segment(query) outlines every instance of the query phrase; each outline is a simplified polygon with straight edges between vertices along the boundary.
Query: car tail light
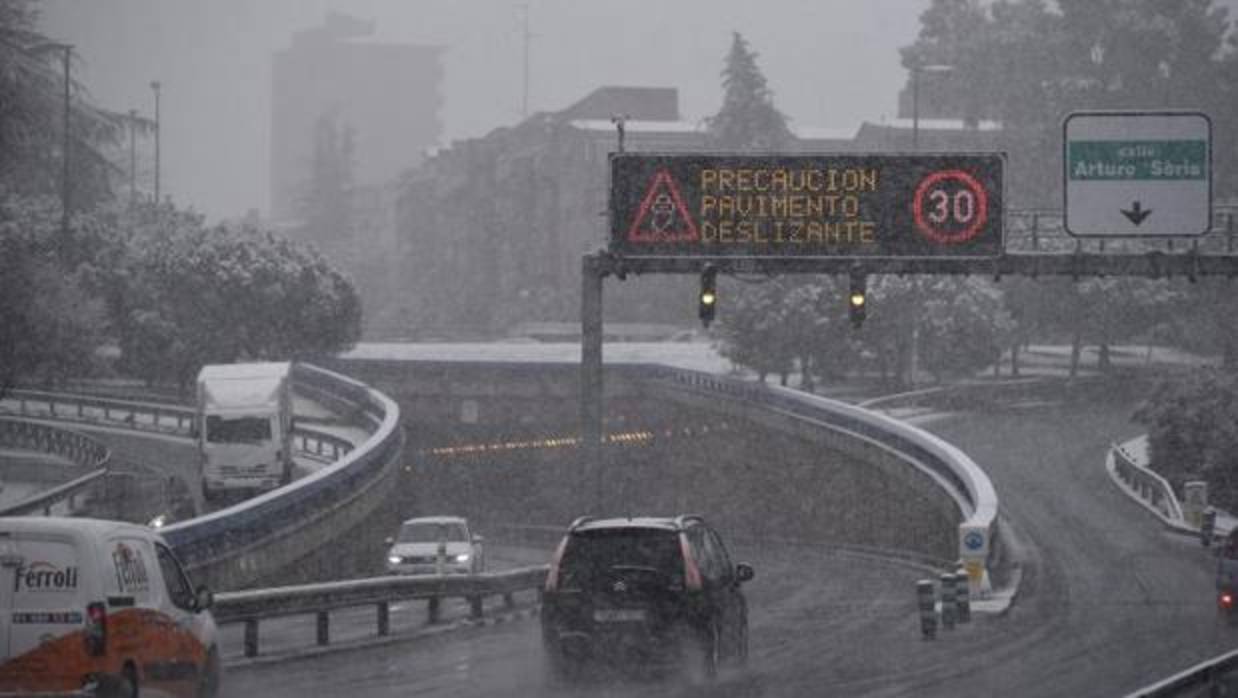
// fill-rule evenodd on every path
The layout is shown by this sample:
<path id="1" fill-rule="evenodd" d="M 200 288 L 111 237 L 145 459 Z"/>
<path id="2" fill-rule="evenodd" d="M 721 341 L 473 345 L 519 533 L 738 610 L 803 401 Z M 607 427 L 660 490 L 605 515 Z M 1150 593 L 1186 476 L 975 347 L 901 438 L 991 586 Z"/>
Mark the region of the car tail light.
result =
<path id="1" fill-rule="evenodd" d="M 1234 599 L 1233 595 L 1227 592 L 1221 594 L 1219 599 L 1221 606 L 1227 608 L 1231 608 L 1233 605 Z"/>
<path id="2" fill-rule="evenodd" d="M 682 555 L 684 559 L 685 586 L 688 591 L 700 591 L 702 588 L 702 581 L 699 568 L 694 558 L 686 536 L 681 534 L 680 537 L 680 544 Z"/>
<path id="3" fill-rule="evenodd" d="M 88 654 L 95 656 L 100 656 L 106 654 L 107 624 L 107 614 L 105 605 L 100 602 L 95 602 L 88 605 L 87 610 L 87 623 L 85 631 L 85 641 Z"/>
<path id="4" fill-rule="evenodd" d="M 556 591 L 558 587 L 560 567 L 563 555 L 569 538 L 565 536 L 560 542 L 552 559 L 548 572 L 544 588 L 545 591 L 550 592 Z"/>

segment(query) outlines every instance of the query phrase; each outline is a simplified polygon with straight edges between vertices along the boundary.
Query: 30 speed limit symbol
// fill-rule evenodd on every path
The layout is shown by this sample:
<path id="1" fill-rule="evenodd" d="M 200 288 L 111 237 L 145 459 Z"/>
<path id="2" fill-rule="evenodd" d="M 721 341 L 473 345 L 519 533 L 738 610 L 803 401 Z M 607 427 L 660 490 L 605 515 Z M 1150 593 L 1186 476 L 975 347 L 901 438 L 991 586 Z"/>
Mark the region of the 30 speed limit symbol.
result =
<path id="1" fill-rule="evenodd" d="M 988 219 L 988 195 L 986 189 L 974 176 L 962 170 L 953 169 L 935 171 L 924 177 L 916 189 L 913 202 L 913 213 L 917 231 L 928 239 L 938 244 L 953 245 L 970 241 L 983 231 Z"/>

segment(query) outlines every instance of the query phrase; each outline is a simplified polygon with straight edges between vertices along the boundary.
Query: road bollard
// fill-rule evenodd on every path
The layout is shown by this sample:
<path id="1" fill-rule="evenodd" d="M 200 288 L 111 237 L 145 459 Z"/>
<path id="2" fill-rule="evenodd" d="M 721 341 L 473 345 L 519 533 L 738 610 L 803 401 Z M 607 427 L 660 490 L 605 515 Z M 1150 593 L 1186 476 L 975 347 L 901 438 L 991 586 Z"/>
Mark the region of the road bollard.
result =
<path id="1" fill-rule="evenodd" d="M 955 626 L 956 598 L 955 589 L 955 578 L 953 573 L 945 573 L 940 575 L 941 613 L 941 621 L 943 629 L 948 630 L 953 630 Z"/>
<path id="2" fill-rule="evenodd" d="M 1216 509 L 1209 507 L 1202 513 L 1201 519 L 1200 534 L 1200 543 L 1205 547 L 1210 547 L 1214 533 L 1217 514 Z"/>
<path id="3" fill-rule="evenodd" d="M 960 569 L 955 573 L 956 586 L 957 623 L 969 623 L 971 619 L 970 598 L 969 577 L 965 570 Z"/>
<path id="4" fill-rule="evenodd" d="M 921 623 L 922 638 L 930 640 L 935 638 L 936 634 L 937 619 L 934 607 L 934 586 L 932 580 L 919 580 L 916 585 L 918 606 Z"/>

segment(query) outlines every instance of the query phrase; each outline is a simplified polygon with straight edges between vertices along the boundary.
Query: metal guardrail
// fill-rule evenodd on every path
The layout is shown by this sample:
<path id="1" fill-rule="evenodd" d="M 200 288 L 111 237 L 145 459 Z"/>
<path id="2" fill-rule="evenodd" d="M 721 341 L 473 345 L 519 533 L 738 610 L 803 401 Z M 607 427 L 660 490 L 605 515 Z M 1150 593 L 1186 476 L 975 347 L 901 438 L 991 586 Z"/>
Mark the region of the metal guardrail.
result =
<path id="1" fill-rule="evenodd" d="M 0 516 L 15 516 L 40 512 L 49 516 L 51 507 L 68 498 L 72 509 L 74 497 L 107 475 L 111 454 L 109 449 L 101 443 L 83 434 L 53 426 L 14 419 L 0 418 L 0 445 L 26 450 L 38 451 L 63 457 L 84 468 L 91 468 L 90 472 L 0 509 Z"/>
<path id="2" fill-rule="evenodd" d="M 0 445 L 26 450 L 43 452 L 63 457 L 84 468 L 98 469 L 107 465 L 111 457 L 110 451 L 100 442 L 80 433 L 49 425 L 20 420 L 0 417 Z"/>
<path id="3" fill-rule="evenodd" d="M 41 418 L 97 424 L 102 423 L 138 431 L 149 431 L 166 434 L 189 436 L 193 420 L 194 408 L 164 403 L 127 400 L 80 394 L 70 394 L 21 389 L 9 391 L 7 399 L 18 403 L 18 415 L 25 417 Z"/>
<path id="4" fill-rule="evenodd" d="M 259 624 L 261 620 L 297 615 L 314 614 L 317 618 L 317 645 L 329 645 L 329 612 L 341 609 L 373 605 L 376 609 L 377 636 L 389 635 L 390 603 L 407 600 L 427 600 L 431 622 L 437 622 L 442 599 L 459 598 L 469 601 L 471 618 L 482 618 L 484 611 L 484 598 L 502 595 L 506 609 L 514 607 L 514 593 L 542 589 L 548 569 L 545 565 L 499 572 L 464 576 L 391 576 L 217 594 L 213 614 L 219 624 L 244 623 L 244 652 L 247 657 L 257 656 L 259 649 Z"/>
<path id="5" fill-rule="evenodd" d="M 1171 485 L 1159 474 L 1138 462 L 1118 444 L 1112 444 L 1111 451 L 1115 472 L 1129 491 L 1156 511 L 1167 526 L 1187 532 L 1197 533 L 1198 529 L 1189 525 L 1186 521 L 1181 506 Z"/>
<path id="6" fill-rule="evenodd" d="M 12 505 L 0 509 L 0 517 L 11 516 L 18 516 L 41 512 L 45 515 L 51 515 L 51 506 L 68 498 L 72 510 L 74 497 L 108 474 L 108 468 L 103 467 L 50 489 L 36 494 Z"/>
<path id="7" fill-rule="evenodd" d="M 1127 695 L 1127 698 L 1200 698 L 1235 695 L 1238 690 L 1238 649 L 1197 665 L 1156 683 L 1139 689 Z"/>
<path id="8" fill-rule="evenodd" d="M 98 426 L 103 425 L 143 432 L 151 432 L 188 438 L 192 436 L 194 409 L 180 405 L 83 395 L 30 390 L 11 390 L 7 399 L 17 403 L 17 415 L 28 418 L 76 422 Z M 311 427 L 296 425 L 293 432 L 294 445 L 300 453 L 312 458 L 335 460 L 351 451 L 354 445 L 346 439 Z"/>

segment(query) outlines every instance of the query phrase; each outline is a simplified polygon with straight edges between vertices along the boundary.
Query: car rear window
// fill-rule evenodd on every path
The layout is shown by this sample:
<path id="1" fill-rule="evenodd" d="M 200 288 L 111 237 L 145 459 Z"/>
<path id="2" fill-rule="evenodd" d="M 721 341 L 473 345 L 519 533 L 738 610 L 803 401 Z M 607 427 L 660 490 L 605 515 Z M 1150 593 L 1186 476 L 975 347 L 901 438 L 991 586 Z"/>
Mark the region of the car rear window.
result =
<path id="1" fill-rule="evenodd" d="M 588 586 L 596 580 L 604 579 L 612 575 L 615 567 L 644 568 L 655 570 L 671 578 L 682 575 L 683 566 L 678 535 L 675 531 L 655 529 L 616 529 L 578 532 L 571 535 L 560 564 L 560 571 L 565 587 Z"/>

